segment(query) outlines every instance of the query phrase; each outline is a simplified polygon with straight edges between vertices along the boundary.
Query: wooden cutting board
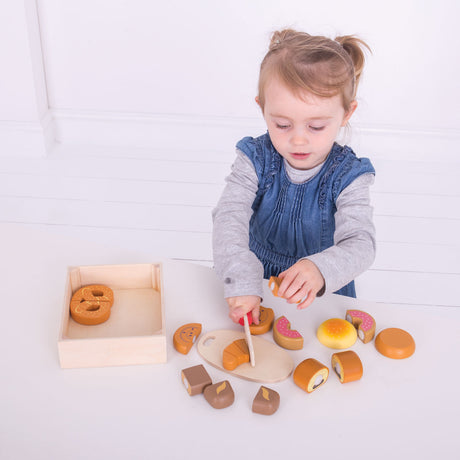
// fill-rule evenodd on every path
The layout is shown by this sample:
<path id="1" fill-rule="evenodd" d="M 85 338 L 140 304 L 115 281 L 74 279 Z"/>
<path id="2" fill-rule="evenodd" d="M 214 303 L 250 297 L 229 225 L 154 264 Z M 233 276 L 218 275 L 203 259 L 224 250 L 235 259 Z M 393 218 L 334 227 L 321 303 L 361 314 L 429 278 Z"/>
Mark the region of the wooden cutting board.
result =
<path id="1" fill-rule="evenodd" d="M 266 383 L 272 383 L 282 381 L 289 377 L 293 370 L 294 366 L 294 362 L 290 355 L 286 351 L 275 344 L 257 336 L 252 336 L 255 356 L 255 367 L 252 367 L 250 363 L 244 363 L 232 371 L 229 371 L 223 368 L 222 363 L 223 350 L 234 341 L 239 339 L 246 338 L 244 332 L 228 330 L 217 330 L 203 334 L 197 344 L 197 349 L 202 358 L 211 365 L 221 370 L 241 378 L 252 381 Z"/>

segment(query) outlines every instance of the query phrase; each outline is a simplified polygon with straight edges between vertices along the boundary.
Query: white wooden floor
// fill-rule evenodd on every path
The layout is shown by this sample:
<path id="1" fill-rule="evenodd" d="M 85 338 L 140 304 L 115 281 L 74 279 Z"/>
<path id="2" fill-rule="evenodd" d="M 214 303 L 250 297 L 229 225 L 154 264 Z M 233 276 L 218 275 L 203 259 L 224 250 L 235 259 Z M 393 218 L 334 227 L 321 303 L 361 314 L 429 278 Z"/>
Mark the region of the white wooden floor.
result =
<path id="1" fill-rule="evenodd" d="M 233 150 L 216 152 L 178 151 L 161 151 L 121 148 L 58 147 L 45 158 L 26 159 L 4 158 L 0 161 L 0 224 L 18 224 L 48 232 L 76 236 L 89 241 L 114 244 L 125 249 L 144 249 L 146 260 L 163 257 L 186 260 L 212 265 L 211 236 L 211 210 L 217 201 L 234 156 Z M 358 296 L 363 299 L 396 304 L 460 306 L 460 296 L 455 288 L 460 285 L 460 194 L 459 190 L 460 162 L 427 160 L 426 156 L 419 160 L 415 154 L 407 156 L 410 160 L 401 161 L 393 155 L 388 158 L 383 154 L 376 154 L 372 159 L 377 172 L 376 181 L 372 191 L 378 240 L 378 252 L 374 266 L 357 280 Z"/>

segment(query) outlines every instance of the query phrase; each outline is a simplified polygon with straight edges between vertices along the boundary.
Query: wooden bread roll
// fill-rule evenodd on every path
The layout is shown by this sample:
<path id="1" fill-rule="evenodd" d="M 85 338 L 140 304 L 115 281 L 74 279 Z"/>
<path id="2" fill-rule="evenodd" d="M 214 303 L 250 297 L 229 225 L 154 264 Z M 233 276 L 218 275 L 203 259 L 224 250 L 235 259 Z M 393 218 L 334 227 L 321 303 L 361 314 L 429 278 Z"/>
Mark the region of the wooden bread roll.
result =
<path id="1" fill-rule="evenodd" d="M 351 347 L 356 342 L 357 336 L 357 332 L 352 324 L 344 319 L 336 318 L 332 318 L 322 323 L 317 330 L 317 338 L 322 344 L 330 348 L 337 349 L 343 349 Z"/>

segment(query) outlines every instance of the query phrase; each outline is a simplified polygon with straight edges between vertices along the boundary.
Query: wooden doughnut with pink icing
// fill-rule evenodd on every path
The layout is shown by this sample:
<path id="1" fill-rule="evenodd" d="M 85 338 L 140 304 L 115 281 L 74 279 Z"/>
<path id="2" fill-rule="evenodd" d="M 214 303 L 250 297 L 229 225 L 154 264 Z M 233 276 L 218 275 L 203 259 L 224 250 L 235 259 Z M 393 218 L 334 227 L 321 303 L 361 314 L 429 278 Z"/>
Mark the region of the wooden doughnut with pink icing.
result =
<path id="1" fill-rule="evenodd" d="M 374 318 L 366 312 L 358 310 L 347 310 L 346 315 L 346 320 L 353 324 L 353 325 L 357 330 L 359 339 L 364 343 L 370 342 L 373 338 L 375 334 L 376 324 Z"/>

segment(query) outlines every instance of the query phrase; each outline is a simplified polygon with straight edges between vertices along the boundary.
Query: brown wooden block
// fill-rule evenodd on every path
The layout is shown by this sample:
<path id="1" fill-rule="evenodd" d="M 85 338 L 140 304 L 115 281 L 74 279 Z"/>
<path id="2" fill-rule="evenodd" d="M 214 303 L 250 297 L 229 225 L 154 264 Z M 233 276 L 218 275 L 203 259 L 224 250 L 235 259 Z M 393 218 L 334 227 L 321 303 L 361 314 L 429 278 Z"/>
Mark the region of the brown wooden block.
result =
<path id="1" fill-rule="evenodd" d="M 184 369 L 183 369 L 181 373 L 182 380 L 188 392 L 191 396 L 202 393 L 207 386 L 212 384 L 212 381 L 209 375 L 203 365 L 199 365 Z"/>

